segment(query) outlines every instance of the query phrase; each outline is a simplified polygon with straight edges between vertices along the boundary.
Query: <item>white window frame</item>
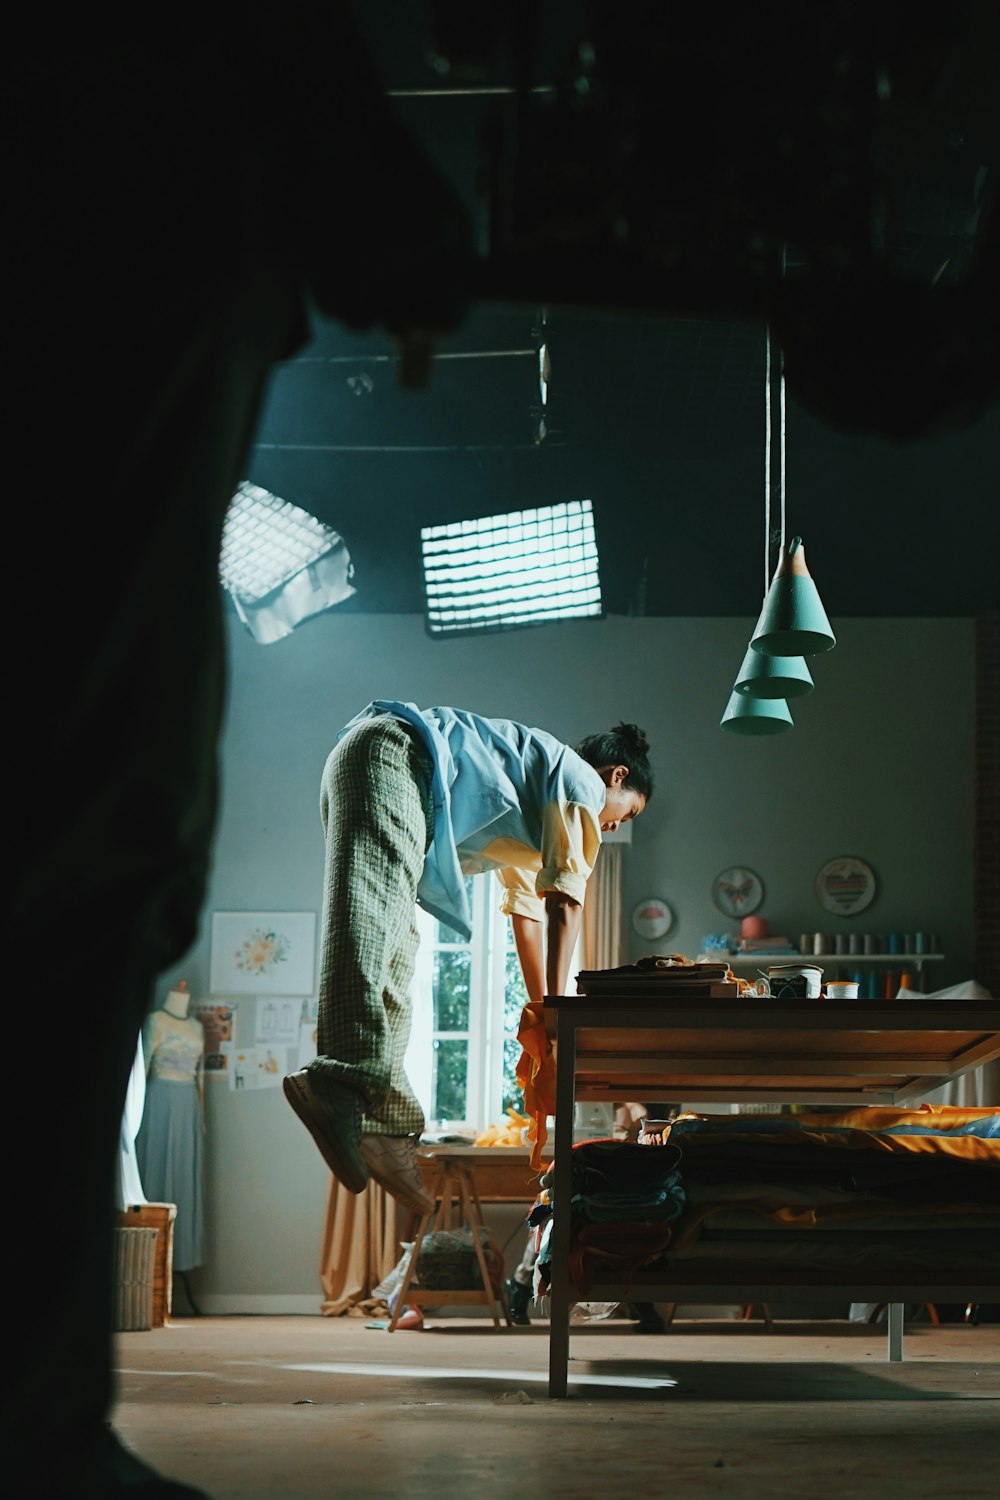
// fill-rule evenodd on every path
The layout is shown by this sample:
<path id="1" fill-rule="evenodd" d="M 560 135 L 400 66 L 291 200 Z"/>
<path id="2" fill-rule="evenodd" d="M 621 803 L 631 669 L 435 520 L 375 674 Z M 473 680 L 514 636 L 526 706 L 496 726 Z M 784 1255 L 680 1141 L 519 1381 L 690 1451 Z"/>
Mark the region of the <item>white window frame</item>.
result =
<path id="1" fill-rule="evenodd" d="M 503 1071 L 505 959 L 510 924 L 499 908 L 499 887 L 491 876 L 481 876 L 471 880 L 472 912 L 472 939 L 466 944 L 457 933 L 449 933 L 419 907 L 416 914 L 419 941 L 412 992 L 412 1029 L 406 1057 L 406 1072 L 426 1114 L 428 1132 L 480 1133 L 487 1124 L 499 1119 Z M 436 1033 L 433 1028 L 433 994 L 434 954 L 441 949 L 468 949 L 470 956 L 469 981 L 469 1013 L 467 1030 Z M 433 1108 L 434 1068 L 434 1044 L 441 1036 L 467 1042 L 466 1115 L 460 1120 L 437 1118 Z"/>
<path id="2" fill-rule="evenodd" d="M 505 1041 L 513 1034 L 505 1030 L 506 959 L 515 952 L 511 923 L 500 907 L 502 891 L 494 876 L 486 874 L 471 878 L 472 939 L 465 944 L 456 932 L 439 931 L 438 921 L 418 907 L 416 915 L 419 938 L 412 992 L 412 1026 L 405 1064 L 408 1077 L 424 1110 L 427 1134 L 479 1135 L 491 1124 L 504 1124 L 507 1118 L 503 1103 Z M 441 948 L 468 949 L 470 953 L 468 1030 L 434 1034 L 433 1025 L 434 1001 L 433 993 L 434 955 Z M 438 1119 L 433 1110 L 434 1044 L 440 1035 L 467 1041 L 466 1112 L 464 1120 Z M 579 967 L 579 948 L 570 969 L 573 975 Z"/>

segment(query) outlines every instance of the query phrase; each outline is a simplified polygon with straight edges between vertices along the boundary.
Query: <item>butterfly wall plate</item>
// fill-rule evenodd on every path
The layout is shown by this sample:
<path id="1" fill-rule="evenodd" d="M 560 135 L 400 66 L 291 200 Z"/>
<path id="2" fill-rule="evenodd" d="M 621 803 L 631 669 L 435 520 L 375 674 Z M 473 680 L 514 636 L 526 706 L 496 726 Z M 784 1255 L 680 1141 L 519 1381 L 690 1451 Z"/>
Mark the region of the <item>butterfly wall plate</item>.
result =
<path id="1" fill-rule="evenodd" d="M 752 870 L 745 867 L 729 867 L 718 874 L 714 879 L 711 890 L 713 902 L 720 911 L 729 916 L 742 917 L 755 912 L 762 904 L 764 897 L 764 888 L 760 877 Z"/>

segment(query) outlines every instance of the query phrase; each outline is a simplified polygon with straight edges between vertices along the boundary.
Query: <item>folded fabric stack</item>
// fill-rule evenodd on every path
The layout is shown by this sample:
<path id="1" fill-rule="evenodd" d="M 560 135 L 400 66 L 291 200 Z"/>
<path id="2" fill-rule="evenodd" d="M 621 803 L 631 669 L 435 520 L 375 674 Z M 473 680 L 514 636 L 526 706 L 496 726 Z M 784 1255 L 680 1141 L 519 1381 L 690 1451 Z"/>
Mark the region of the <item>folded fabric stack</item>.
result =
<path id="1" fill-rule="evenodd" d="M 679 1148 L 685 1206 L 658 1266 L 702 1273 L 738 1274 L 755 1270 L 853 1273 L 904 1279 L 908 1273 L 938 1275 L 952 1283 L 964 1277 L 1000 1285 L 1000 1111 L 929 1107 L 913 1110 L 881 1108 L 781 1115 L 681 1116 L 671 1127 L 669 1140 Z"/>
<path id="2" fill-rule="evenodd" d="M 657 1259 L 670 1244 L 673 1224 L 684 1210 L 685 1196 L 677 1166 L 681 1152 L 672 1146 L 642 1146 L 613 1139 L 584 1141 L 574 1147 L 571 1174 L 571 1243 L 568 1274 L 577 1296 L 586 1299 L 597 1275 L 627 1280 L 630 1272 Z M 548 1234 L 539 1255 L 544 1269 L 548 1262 Z"/>
<path id="3" fill-rule="evenodd" d="M 725 998 L 738 994 L 739 988 L 728 962 L 703 961 L 691 963 L 679 954 L 647 955 L 633 963 L 600 970 L 581 970 L 576 976 L 577 992 L 589 996 L 639 997 L 653 995 L 699 995 L 703 998 Z"/>

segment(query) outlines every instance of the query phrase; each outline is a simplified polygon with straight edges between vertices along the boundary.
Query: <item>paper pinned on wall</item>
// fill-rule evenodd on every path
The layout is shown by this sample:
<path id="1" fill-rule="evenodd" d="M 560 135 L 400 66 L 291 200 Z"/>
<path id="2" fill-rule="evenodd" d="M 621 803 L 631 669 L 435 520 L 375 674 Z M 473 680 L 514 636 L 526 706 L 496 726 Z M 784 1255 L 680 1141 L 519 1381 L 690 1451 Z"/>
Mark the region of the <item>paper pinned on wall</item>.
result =
<path id="1" fill-rule="evenodd" d="M 203 1070 L 206 1076 L 226 1076 L 230 1067 L 230 1057 L 233 1047 L 237 1001 L 212 999 L 193 1002 L 192 1013 L 201 1024 L 204 1032 Z"/>
<path id="2" fill-rule="evenodd" d="M 234 1048 L 231 1055 L 230 1065 L 228 1070 L 230 1089 L 234 1091 L 245 1091 L 279 1087 L 288 1069 L 288 1048 L 264 1044 L 259 1046 Z"/>
<path id="3" fill-rule="evenodd" d="M 255 1035 L 254 1039 L 257 1045 L 292 1046 L 298 1043 L 299 1030 L 302 1008 L 300 1000 L 289 997 L 268 997 L 259 997 L 256 1002 Z"/>

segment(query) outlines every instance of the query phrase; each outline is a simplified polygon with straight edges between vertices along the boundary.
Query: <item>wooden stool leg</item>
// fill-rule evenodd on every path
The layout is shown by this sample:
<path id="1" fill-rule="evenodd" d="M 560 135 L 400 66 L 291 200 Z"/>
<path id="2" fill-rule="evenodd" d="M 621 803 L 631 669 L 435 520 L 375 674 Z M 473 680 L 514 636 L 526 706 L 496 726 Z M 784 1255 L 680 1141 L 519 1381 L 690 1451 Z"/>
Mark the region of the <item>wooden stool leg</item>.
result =
<path id="1" fill-rule="evenodd" d="M 418 1220 L 409 1261 L 394 1309 L 389 1322 L 387 1331 L 391 1332 L 395 1330 L 406 1303 L 406 1296 L 415 1274 L 422 1241 L 436 1215 L 439 1223 L 445 1202 L 444 1191 L 447 1179 L 441 1170 L 435 1189 L 435 1206 Z"/>
<path id="2" fill-rule="evenodd" d="M 488 1297 L 491 1314 L 495 1327 L 500 1328 L 500 1323 L 496 1309 L 496 1299 L 493 1293 L 493 1286 L 485 1256 L 480 1230 L 485 1229 L 480 1202 L 474 1180 L 469 1169 L 464 1167 L 460 1169 L 460 1188 L 463 1219 L 469 1225 L 476 1257 L 479 1266 L 483 1290 Z"/>
<path id="3" fill-rule="evenodd" d="M 406 1304 L 406 1295 L 415 1274 L 421 1244 L 424 1236 L 430 1226 L 434 1210 L 421 1217 L 413 1242 L 410 1257 L 393 1311 L 388 1326 L 387 1332 L 394 1331 Z"/>

